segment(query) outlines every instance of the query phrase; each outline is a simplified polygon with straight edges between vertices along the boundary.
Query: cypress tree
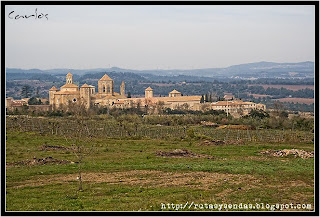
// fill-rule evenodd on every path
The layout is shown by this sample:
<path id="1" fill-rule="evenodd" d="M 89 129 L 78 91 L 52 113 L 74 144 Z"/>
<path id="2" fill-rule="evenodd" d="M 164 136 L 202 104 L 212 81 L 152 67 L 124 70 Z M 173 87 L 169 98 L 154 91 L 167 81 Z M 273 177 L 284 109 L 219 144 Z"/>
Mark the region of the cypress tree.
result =
<path id="1" fill-rule="evenodd" d="M 204 103 L 204 96 L 203 94 L 200 100 L 200 103 Z"/>

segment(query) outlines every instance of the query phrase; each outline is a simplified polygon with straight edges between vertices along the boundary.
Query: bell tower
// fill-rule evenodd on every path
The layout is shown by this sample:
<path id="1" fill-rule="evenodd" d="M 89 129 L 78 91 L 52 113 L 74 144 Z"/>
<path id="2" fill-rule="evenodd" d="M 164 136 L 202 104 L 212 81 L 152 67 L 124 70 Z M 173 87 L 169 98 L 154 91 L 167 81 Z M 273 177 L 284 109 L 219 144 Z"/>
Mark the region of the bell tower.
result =
<path id="1" fill-rule="evenodd" d="M 153 96 L 153 90 L 149 85 L 149 87 L 145 89 L 145 98 L 152 98 Z"/>
<path id="2" fill-rule="evenodd" d="M 120 87 L 120 94 L 121 96 L 125 96 L 125 84 L 123 80 Z"/>
<path id="3" fill-rule="evenodd" d="M 69 72 L 66 76 L 66 84 L 73 84 L 73 75 Z"/>
<path id="4" fill-rule="evenodd" d="M 114 95 L 114 82 L 106 73 L 98 82 L 98 93 L 101 94 L 110 95 Z"/>

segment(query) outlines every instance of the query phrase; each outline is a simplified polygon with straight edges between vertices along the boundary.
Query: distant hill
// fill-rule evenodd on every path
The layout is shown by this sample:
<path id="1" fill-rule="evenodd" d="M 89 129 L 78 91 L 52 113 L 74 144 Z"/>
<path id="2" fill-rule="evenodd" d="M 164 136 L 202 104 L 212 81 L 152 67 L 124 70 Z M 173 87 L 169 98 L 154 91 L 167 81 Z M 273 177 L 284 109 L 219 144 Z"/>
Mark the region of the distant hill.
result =
<path id="1" fill-rule="evenodd" d="M 185 76 L 204 77 L 220 79 L 227 78 L 237 78 L 241 79 L 256 78 L 314 78 L 314 62 L 308 61 L 307 62 L 291 63 L 260 62 L 243 64 L 222 68 L 211 68 L 201 69 L 181 70 L 177 69 L 169 70 L 140 70 L 124 69 L 116 67 L 108 68 L 86 69 L 52 69 L 48 70 L 30 69 L 28 70 L 12 68 L 7 68 L 7 75 L 14 73 L 38 73 L 54 75 L 62 75 L 70 72 L 76 75 L 81 76 L 90 74 L 103 73 L 107 72 L 108 74 L 113 73 L 133 73 L 139 75 L 148 77 L 155 76 L 154 79 L 159 80 L 158 76 Z"/>
<path id="2" fill-rule="evenodd" d="M 59 81 L 59 80 L 56 76 L 48 74 L 42 73 L 7 73 L 6 78 L 7 81 L 14 80 L 32 80 L 47 81 L 51 81 L 56 82 L 54 81 Z"/>

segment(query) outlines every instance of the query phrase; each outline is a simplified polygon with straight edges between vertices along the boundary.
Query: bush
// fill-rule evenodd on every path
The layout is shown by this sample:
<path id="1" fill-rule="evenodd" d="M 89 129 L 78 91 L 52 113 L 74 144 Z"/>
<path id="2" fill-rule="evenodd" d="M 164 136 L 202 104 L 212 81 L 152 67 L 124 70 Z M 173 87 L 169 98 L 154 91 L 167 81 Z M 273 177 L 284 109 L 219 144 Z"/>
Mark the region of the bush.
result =
<path id="1" fill-rule="evenodd" d="M 29 99 L 28 102 L 29 105 L 39 105 L 43 104 L 41 101 L 41 99 L 37 99 L 36 97 L 33 97 Z"/>
<path id="2" fill-rule="evenodd" d="M 260 110 L 251 110 L 249 114 L 246 116 L 245 117 L 259 118 L 261 119 L 270 117 L 270 116 L 266 111 Z"/>

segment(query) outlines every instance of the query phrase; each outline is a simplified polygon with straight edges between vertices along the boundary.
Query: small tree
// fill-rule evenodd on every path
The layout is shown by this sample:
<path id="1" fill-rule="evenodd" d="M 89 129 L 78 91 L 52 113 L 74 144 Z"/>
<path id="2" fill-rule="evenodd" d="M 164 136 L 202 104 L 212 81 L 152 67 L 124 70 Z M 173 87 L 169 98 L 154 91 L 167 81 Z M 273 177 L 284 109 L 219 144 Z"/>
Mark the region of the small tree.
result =
<path id="1" fill-rule="evenodd" d="M 181 106 L 183 110 L 187 111 L 189 108 L 190 107 L 188 103 L 183 103 L 185 104 L 181 104 L 183 105 Z"/>
<path id="2" fill-rule="evenodd" d="M 127 98 L 131 98 L 131 93 L 129 92 L 128 91 Z"/>
<path id="3" fill-rule="evenodd" d="M 204 103 L 204 96 L 203 94 L 200 100 L 200 103 Z"/>
<path id="4" fill-rule="evenodd" d="M 209 95 L 209 102 L 213 102 L 213 98 L 211 92 Z"/>
<path id="5" fill-rule="evenodd" d="M 71 148 L 73 152 L 77 159 L 78 167 L 78 176 L 77 178 L 79 182 L 79 186 L 78 190 L 81 191 L 83 190 L 82 183 L 82 166 L 84 161 L 86 157 L 92 154 L 94 150 L 94 147 L 92 143 L 93 137 L 93 131 L 94 129 L 88 126 L 88 120 L 86 120 L 90 115 L 91 114 L 86 112 L 85 108 L 81 107 L 83 108 L 78 108 L 85 110 L 82 112 L 77 112 L 74 114 L 75 120 L 75 122 L 70 125 L 69 126 L 69 127 L 64 129 L 64 133 L 65 139 L 71 143 Z"/>
<path id="6" fill-rule="evenodd" d="M 162 101 L 158 101 L 156 104 L 156 109 L 158 113 L 158 114 L 162 114 L 163 113 L 164 105 L 165 103 Z"/>
<path id="7" fill-rule="evenodd" d="M 72 135 L 65 135 L 67 141 L 69 136 L 69 139 L 72 143 L 71 148 L 73 152 L 77 159 L 78 167 L 78 175 L 77 179 L 79 183 L 78 191 L 83 191 L 82 180 L 83 176 L 82 171 L 83 170 L 82 166 L 84 162 L 85 158 L 93 153 L 94 147 L 92 144 L 92 137 L 93 139 L 92 133 L 82 117 L 77 117 L 76 124 L 78 125 L 75 127 L 73 127 L 72 131 L 73 131 Z"/>
<path id="8" fill-rule="evenodd" d="M 38 97 L 40 97 L 39 93 L 40 91 L 40 87 L 37 87 L 36 90 L 36 97 L 40 98 Z"/>
<path id="9" fill-rule="evenodd" d="M 29 105 L 41 105 L 42 104 L 41 99 L 37 99 L 36 97 L 33 97 L 29 99 L 28 102 Z"/>
<path id="10" fill-rule="evenodd" d="M 256 110 L 254 109 L 253 111 L 252 109 L 248 115 L 248 117 L 257 118 L 263 119 L 264 118 L 268 118 L 269 116 L 270 115 L 266 112 L 262 110 Z"/>

